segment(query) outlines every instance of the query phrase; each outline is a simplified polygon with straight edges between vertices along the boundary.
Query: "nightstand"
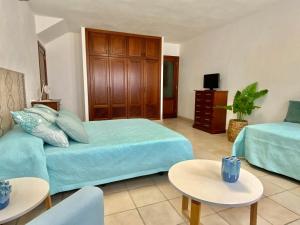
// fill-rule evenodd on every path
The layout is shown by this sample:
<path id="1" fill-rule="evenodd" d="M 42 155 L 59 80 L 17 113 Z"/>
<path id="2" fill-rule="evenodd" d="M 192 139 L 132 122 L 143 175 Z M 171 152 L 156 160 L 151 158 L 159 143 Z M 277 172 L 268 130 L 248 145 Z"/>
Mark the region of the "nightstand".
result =
<path id="1" fill-rule="evenodd" d="M 49 99 L 47 100 L 42 100 L 32 101 L 31 104 L 33 106 L 36 104 L 42 104 L 47 106 L 55 110 L 59 111 L 60 109 L 60 105 L 61 99 Z"/>

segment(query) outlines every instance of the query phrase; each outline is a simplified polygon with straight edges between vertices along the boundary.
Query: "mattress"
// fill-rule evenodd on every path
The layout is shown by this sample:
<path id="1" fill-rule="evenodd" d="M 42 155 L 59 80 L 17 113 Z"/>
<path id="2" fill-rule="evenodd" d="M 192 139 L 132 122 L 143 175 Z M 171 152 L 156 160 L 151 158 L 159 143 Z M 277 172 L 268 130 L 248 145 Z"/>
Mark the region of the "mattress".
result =
<path id="1" fill-rule="evenodd" d="M 252 164 L 270 171 L 278 173 L 295 179 L 300 180 L 300 124 L 285 122 L 281 122 L 279 123 L 272 123 L 253 125 L 245 127 L 238 136 L 233 146 L 233 150 L 232 154 L 238 156 L 243 157 Z"/>
<path id="2" fill-rule="evenodd" d="M 88 133 L 90 140 L 90 144 L 83 144 L 75 142 L 71 142 L 69 148 L 60 148 L 47 145 L 44 147 L 46 156 L 47 166 L 52 194 L 59 192 L 66 191 L 82 187 L 88 185 L 96 185 L 103 184 L 164 171 L 168 171 L 171 166 L 178 162 L 194 158 L 191 144 L 185 137 L 155 122 L 144 119 L 126 119 L 122 120 L 116 120 L 85 122 L 84 125 Z"/>

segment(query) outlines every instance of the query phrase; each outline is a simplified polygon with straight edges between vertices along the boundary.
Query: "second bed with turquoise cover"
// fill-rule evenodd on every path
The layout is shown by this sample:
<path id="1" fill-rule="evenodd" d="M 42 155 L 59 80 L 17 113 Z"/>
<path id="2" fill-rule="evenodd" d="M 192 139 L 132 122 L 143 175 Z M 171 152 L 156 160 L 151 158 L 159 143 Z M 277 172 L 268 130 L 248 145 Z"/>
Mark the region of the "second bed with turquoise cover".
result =
<path id="1" fill-rule="evenodd" d="M 157 123 L 144 119 L 126 119 L 118 120 L 87 122 L 84 125 L 88 133 L 90 140 L 90 144 L 82 144 L 75 142 L 71 142 L 69 148 L 61 148 L 45 145 L 45 149 L 47 165 L 52 194 L 63 191 L 75 189 L 87 185 L 97 185 L 111 182 L 155 173 L 163 171 L 168 171 L 171 166 L 178 162 L 185 160 L 194 159 L 191 143 L 183 136 Z"/>
<path id="2" fill-rule="evenodd" d="M 254 165 L 265 169 L 274 172 L 288 176 L 297 180 L 300 180 L 300 123 L 280 122 L 278 123 L 271 123 L 252 125 L 245 127 L 238 136 L 233 146 L 233 155 L 238 156 L 245 157 L 247 161 Z"/>

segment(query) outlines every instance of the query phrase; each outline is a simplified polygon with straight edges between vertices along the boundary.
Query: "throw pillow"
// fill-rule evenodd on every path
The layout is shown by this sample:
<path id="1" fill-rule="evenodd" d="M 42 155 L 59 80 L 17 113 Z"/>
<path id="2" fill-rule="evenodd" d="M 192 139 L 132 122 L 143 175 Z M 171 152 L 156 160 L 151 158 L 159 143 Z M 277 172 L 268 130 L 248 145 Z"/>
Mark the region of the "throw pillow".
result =
<path id="1" fill-rule="evenodd" d="M 300 101 L 289 101 L 289 106 L 287 114 L 285 120 L 287 122 L 300 123 Z"/>
<path id="2" fill-rule="evenodd" d="M 49 112 L 47 113 L 51 113 L 56 116 L 58 115 L 58 111 L 55 110 L 45 105 L 41 104 L 36 104 L 32 107 L 35 108 L 39 108 L 43 110 Z"/>
<path id="3" fill-rule="evenodd" d="M 29 108 L 23 109 L 27 112 L 33 113 L 37 114 L 41 116 L 46 120 L 51 123 L 55 123 L 56 119 L 57 116 L 52 113 L 49 111 L 42 108 L 37 108 L 38 107 L 34 108 Z"/>
<path id="4" fill-rule="evenodd" d="M 15 112 L 11 112 L 13 118 L 15 122 L 21 126 L 24 131 L 35 136 L 40 138 L 44 140 L 44 142 L 54 146 L 61 147 L 68 147 L 69 145 L 68 139 L 64 132 L 58 128 L 55 124 L 52 124 L 39 115 L 34 113 L 22 111 L 19 111 Z"/>
<path id="5" fill-rule="evenodd" d="M 89 143 L 89 138 L 87 133 L 82 123 L 79 119 L 74 118 L 71 116 L 65 113 L 61 113 L 60 111 L 59 115 L 56 120 L 56 123 L 69 137 L 78 142 L 85 143 Z"/>

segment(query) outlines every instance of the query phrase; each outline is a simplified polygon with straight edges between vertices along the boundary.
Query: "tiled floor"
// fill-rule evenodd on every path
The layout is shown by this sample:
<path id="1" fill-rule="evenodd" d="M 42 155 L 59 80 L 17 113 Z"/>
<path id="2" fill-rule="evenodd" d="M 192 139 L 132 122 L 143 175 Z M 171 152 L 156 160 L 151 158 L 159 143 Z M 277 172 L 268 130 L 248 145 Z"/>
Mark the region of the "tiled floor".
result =
<path id="1" fill-rule="evenodd" d="M 164 176 L 153 175 L 110 184 L 103 186 L 105 205 L 105 225 L 187 225 L 186 220 L 182 217 L 180 212 L 181 202 L 181 195 L 169 184 L 166 173 Z M 246 162 L 242 162 L 242 167 L 256 175 L 262 182 L 264 186 L 264 196 L 259 203 L 258 212 L 258 225 L 281 224 L 300 225 L 300 184 L 292 180 L 282 177 L 251 166 Z M 164 125 L 184 135 L 192 142 L 195 155 L 198 158 L 219 160 L 225 155 L 229 155 L 232 144 L 227 141 L 225 134 L 215 135 L 211 135 L 192 128 L 191 122 L 181 119 L 170 119 L 164 121 Z M 204 225 L 249 225 L 249 207 L 229 209 L 218 207 L 202 206 L 201 217 L 201 223 Z M 35 210 L 19 219 L 7 224 L 12 225 L 23 225 L 45 210 L 43 204 Z M 53 203 L 55 204 L 70 195 L 73 192 L 67 192 L 53 196 Z"/>

